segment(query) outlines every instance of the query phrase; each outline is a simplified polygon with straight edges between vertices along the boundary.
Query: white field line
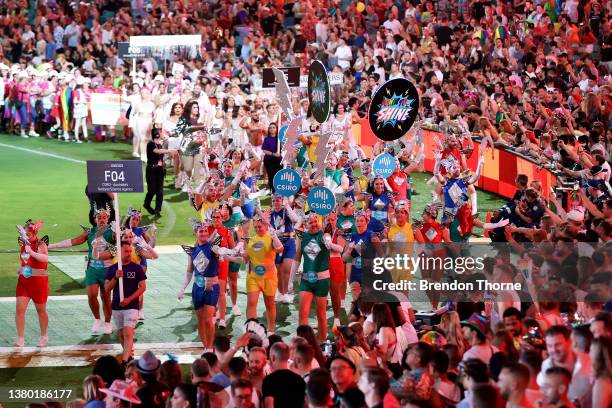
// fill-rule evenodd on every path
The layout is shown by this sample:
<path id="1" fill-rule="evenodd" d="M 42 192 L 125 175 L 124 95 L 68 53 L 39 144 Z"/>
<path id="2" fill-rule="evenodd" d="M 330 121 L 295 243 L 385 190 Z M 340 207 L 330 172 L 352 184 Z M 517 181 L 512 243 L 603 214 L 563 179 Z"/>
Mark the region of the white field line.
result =
<path id="1" fill-rule="evenodd" d="M 46 152 L 27 148 L 0 143 L 0 147 L 3 147 L 13 149 L 30 153 L 45 156 L 51 157 L 80 164 L 86 164 L 86 161 L 81 160 L 72 158 L 69 157 Z"/>

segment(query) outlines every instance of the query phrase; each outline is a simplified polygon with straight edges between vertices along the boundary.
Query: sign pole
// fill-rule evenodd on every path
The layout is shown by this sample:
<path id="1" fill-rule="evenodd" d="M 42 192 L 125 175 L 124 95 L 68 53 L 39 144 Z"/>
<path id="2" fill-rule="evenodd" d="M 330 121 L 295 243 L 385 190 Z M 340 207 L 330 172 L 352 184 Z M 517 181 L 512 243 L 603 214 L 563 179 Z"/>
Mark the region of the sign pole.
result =
<path id="1" fill-rule="evenodd" d="M 117 241 L 117 250 L 118 266 L 118 270 L 122 270 L 121 244 L 121 234 L 120 223 L 119 204 L 118 193 L 115 193 L 114 198 L 115 222 L 115 233 Z M 120 302 L 124 300 L 123 281 L 123 277 L 119 277 L 118 281 L 119 287 Z"/>
<path id="2" fill-rule="evenodd" d="M 132 72 L 135 73 L 136 71 L 136 58 L 133 58 L 132 67 Z"/>

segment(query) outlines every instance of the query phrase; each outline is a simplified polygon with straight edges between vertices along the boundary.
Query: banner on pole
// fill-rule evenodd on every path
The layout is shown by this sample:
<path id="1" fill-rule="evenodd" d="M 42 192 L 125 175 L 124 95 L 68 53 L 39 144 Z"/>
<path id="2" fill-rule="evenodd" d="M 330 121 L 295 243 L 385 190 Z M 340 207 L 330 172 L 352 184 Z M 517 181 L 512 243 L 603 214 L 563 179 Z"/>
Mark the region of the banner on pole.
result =
<path id="1" fill-rule="evenodd" d="M 282 71 L 287 81 L 289 87 L 300 87 L 300 67 L 280 67 L 279 70 Z M 274 73 L 272 68 L 264 68 L 262 74 L 262 88 L 274 88 L 276 81 Z"/>
<path id="2" fill-rule="evenodd" d="M 140 47 L 136 46 L 130 46 L 130 42 L 118 42 L 117 45 L 118 57 L 123 60 L 144 58 L 145 54 Z"/>
<path id="3" fill-rule="evenodd" d="M 103 193 L 112 192 L 116 193 L 137 192 L 144 192 L 142 164 L 140 160 L 117 160 L 95 161 L 89 160 L 87 164 L 88 192 L 92 193 Z"/>
<path id="4" fill-rule="evenodd" d="M 344 76 L 343 73 L 333 72 L 332 72 L 328 74 L 329 82 L 330 85 L 339 85 L 343 83 Z"/>
<path id="5" fill-rule="evenodd" d="M 97 125 L 110 125 L 112 126 L 117 125 L 121 116 L 121 94 L 105 93 L 91 93 L 91 100 L 92 124 Z"/>

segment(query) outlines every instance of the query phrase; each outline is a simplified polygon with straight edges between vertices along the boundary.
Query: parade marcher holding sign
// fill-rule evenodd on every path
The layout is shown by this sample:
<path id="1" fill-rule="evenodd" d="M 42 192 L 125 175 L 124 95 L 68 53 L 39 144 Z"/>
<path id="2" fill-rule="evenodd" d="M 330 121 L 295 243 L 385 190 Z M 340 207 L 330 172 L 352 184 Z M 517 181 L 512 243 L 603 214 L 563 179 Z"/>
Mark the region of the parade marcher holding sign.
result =
<path id="1" fill-rule="evenodd" d="M 35 222 L 28 220 L 23 227 L 18 225 L 20 248 L 20 254 L 21 266 L 18 271 L 19 276 L 16 291 L 16 313 L 15 320 L 17 332 L 17 337 L 14 343 L 15 347 L 23 347 L 25 343 L 24 335 L 25 327 L 25 315 L 30 299 L 34 302 L 38 316 L 41 335 L 36 347 L 45 347 L 48 343 L 47 331 L 48 323 L 48 317 L 46 305 L 49 292 L 48 273 L 47 269 L 48 261 L 47 236 L 39 239 L 38 233 L 43 223 L 40 219 Z"/>
<path id="2" fill-rule="evenodd" d="M 95 216 L 96 226 L 92 228 L 85 228 L 84 232 L 74 238 L 57 243 L 53 243 L 49 245 L 49 249 L 62 248 L 66 248 L 80 245 L 87 242 L 88 246 L 88 262 L 85 277 L 85 284 L 87 288 L 88 302 L 95 319 L 92 329 L 92 333 L 97 334 L 102 327 L 102 322 L 100 319 L 100 314 L 98 298 L 99 292 L 103 308 L 105 324 L 103 330 L 104 335 L 112 333 L 111 316 L 111 300 L 109 294 L 104 291 L 104 281 L 108 266 L 110 266 L 112 262 L 100 259 L 100 254 L 106 250 L 108 245 L 113 239 L 113 232 L 108 224 L 110 215 L 110 208 L 95 208 L 94 212 Z"/>
<path id="3" fill-rule="evenodd" d="M 121 241 L 121 253 L 122 269 L 116 264 L 111 265 L 106 272 L 105 279 L 105 291 L 109 294 L 112 290 L 112 307 L 115 324 L 119 332 L 119 339 L 123 349 L 122 362 L 125 364 L 132 359 L 133 348 L 134 330 L 138 320 L 139 302 L 139 297 L 143 295 L 146 289 L 146 275 L 141 266 L 132 261 L 132 244 L 128 241 Z M 121 284 L 120 278 L 123 278 L 123 300 L 120 300 L 120 291 L 117 284 Z"/>

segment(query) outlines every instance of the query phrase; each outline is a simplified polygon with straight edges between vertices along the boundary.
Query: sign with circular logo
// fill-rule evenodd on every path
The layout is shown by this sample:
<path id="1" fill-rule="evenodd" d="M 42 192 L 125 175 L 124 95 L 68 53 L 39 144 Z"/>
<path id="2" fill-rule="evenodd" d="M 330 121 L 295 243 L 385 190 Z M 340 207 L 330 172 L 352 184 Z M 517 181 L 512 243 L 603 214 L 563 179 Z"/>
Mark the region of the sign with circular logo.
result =
<path id="1" fill-rule="evenodd" d="M 288 125 L 285 125 L 281 127 L 278 133 L 278 138 L 281 143 L 282 144 L 284 145 L 286 141 L 287 137 L 286 134 L 288 127 Z"/>
<path id="2" fill-rule="evenodd" d="M 328 119 L 331 108 L 331 91 L 326 68 L 320 61 L 315 60 L 310 65 L 308 77 L 308 96 L 309 102 L 313 116 L 318 123 L 323 123 Z"/>
<path id="3" fill-rule="evenodd" d="M 401 138 L 412 126 L 418 113 L 419 103 L 419 98 L 418 93 L 414 85 L 406 79 L 402 78 L 397 78 L 388 81 L 379 88 L 372 99 L 369 109 L 368 117 L 370 126 L 374 134 L 380 139 L 386 141 L 391 141 Z"/>
<path id="4" fill-rule="evenodd" d="M 282 169 L 277 172 L 273 179 L 273 185 L 275 192 L 283 196 L 289 197 L 295 195 L 301 188 L 301 177 L 298 172 L 292 169 Z"/>
<path id="5" fill-rule="evenodd" d="M 396 164 L 395 159 L 390 153 L 384 153 L 379 155 L 374 159 L 373 164 L 373 171 L 374 175 L 379 176 L 386 178 L 390 177 L 393 173 L 395 169 Z"/>
<path id="6" fill-rule="evenodd" d="M 324 216 L 329 214 L 334 210 L 336 203 L 335 197 L 332 191 L 325 187 L 317 186 L 310 191 L 308 195 L 308 204 L 310 209 L 317 214 Z"/>

